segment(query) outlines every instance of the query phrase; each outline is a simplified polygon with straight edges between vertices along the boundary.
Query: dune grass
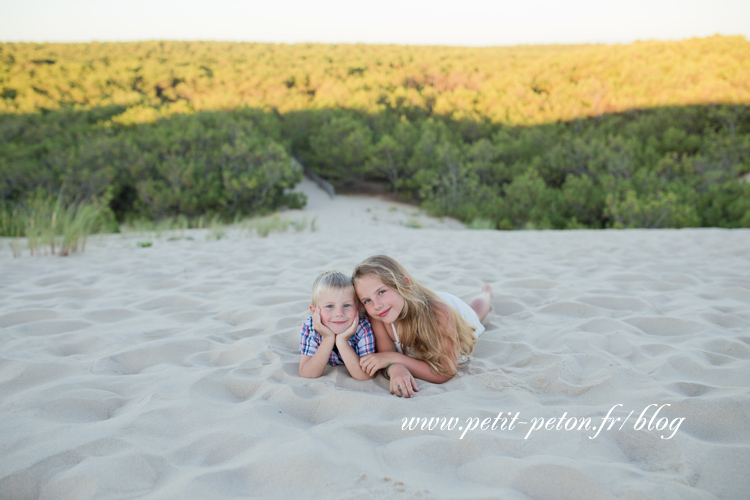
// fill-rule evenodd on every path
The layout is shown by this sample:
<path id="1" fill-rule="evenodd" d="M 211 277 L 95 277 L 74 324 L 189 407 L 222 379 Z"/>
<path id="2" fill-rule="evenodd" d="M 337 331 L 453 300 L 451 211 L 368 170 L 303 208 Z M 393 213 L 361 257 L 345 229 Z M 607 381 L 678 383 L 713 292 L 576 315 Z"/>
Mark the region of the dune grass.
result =
<path id="1" fill-rule="evenodd" d="M 466 225 L 467 229 L 484 230 L 491 230 L 496 228 L 495 222 L 489 219 L 481 218 L 474 218 L 470 223 Z"/>
<path id="2" fill-rule="evenodd" d="M 218 216 L 202 216 L 194 218 L 189 218 L 182 216 L 155 221 L 145 220 L 134 220 L 122 225 L 120 229 L 123 234 L 131 233 L 146 234 L 155 239 L 160 239 L 166 236 L 169 241 L 194 238 L 186 235 L 186 229 L 207 229 L 206 240 L 219 240 L 229 236 L 234 230 L 247 237 L 266 237 L 273 232 L 280 233 L 285 232 L 291 229 L 298 233 L 307 229 L 313 232 L 317 230 L 317 218 L 310 220 L 306 217 L 290 219 L 277 214 L 267 216 L 258 216 L 250 218 L 238 218 L 231 222 L 226 221 Z"/>
<path id="3" fill-rule="evenodd" d="M 207 215 L 191 218 L 181 216 L 154 221 L 145 219 L 132 219 L 118 226 L 114 221 L 106 205 L 97 201 L 91 202 L 66 204 L 56 197 L 37 196 L 25 202 L 12 207 L 0 205 L 0 236 L 10 237 L 10 248 L 14 257 L 21 257 L 27 248 L 31 256 L 48 255 L 64 256 L 84 251 L 88 237 L 98 232 L 116 232 L 146 236 L 150 239 L 160 239 L 165 238 L 169 241 L 194 238 L 186 233 L 189 229 L 205 229 L 207 240 L 218 240 L 228 237 L 234 228 L 247 237 L 266 237 L 273 232 L 282 233 L 291 229 L 296 232 L 317 230 L 316 218 L 287 218 L 278 214 L 243 219 L 227 222 L 217 215 Z M 147 248 L 154 244 L 150 241 L 140 241 L 137 246 Z"/>
<path id="4" fill-rule="evenodd" d="M 111 226 L 111 214 L 105 204 L 98 201 L 93 201 L 74 203 L 66 203 L 59 197 L 38 195 L 14 207 L 1 207 L 0 212 L 0 234 L 12 237 L 11 247 L 14 257 L 21 257 L 24 240 L 31 255 L 54 255 L 65 256 L 85 250 L 86 241 L 90 235 Z"/>
<path id="5" fill-rule="evenodd" d="M 288 219 L 277 214 L 271 216 L 254 218 L 246 221 L 243 225 L 248 235 L 256 235 L 260 237 L 266 237 L 273 232 L 285 232 L 291 227 L 296 232 L 300 232 L 308 228 L 313 232 L 317 230 L 316 221 L 316 217 L 308 222 L 307 216 L 300 219 Z"/>

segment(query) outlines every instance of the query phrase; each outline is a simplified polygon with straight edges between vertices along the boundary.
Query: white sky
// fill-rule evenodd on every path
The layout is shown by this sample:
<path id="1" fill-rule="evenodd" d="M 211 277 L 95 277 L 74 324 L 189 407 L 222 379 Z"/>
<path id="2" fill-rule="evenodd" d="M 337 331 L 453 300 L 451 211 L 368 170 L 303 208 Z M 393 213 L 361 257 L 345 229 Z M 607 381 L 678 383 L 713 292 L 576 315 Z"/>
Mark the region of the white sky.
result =
<path id="1" fill-rule="evenodd" d="M 750 40 L 750 0 L 566 0 L 486 0 L 264 0 L 0 0 L 0 41 L 67 42 L 153 40 L 213 40 L 287 43 L 310 42 L 337 43 L 379 43 L 477 46 L 564 43 L 627 43 L 637 40 L 674 40 L 715 35 L 741 35 Z"/>

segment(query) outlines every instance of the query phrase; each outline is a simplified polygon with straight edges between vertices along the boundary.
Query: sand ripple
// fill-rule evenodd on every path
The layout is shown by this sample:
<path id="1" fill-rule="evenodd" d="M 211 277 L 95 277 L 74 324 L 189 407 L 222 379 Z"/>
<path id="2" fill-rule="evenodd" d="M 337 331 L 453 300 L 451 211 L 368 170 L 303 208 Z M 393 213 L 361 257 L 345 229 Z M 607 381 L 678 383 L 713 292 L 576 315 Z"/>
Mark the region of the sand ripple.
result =
<path id="1" fill-rule="evenodd" d="M 0 497 L 12 499 L 191 498 L 485 498 L 534 499 L 743 498 L 750 487 L 750 395 L 750 292 L 749 231 L 692 230 L 666 231 L 495 232 L 454 229 L 446 223 L 413 230 L 397 223 L 404 214 L 355 198 L 350 208 L 335 211 L 353 230 L 336 233 L 321 211 L 318 230 L 249 238 L 238 231 L 217 242 L 196 231 L 191 239 L 159 240 L 150 248 L 139 248 L 132 237 L 115 235 L 91 242 L 84 253 L 65 259 L 0 256 Z M 319 380 L 297 377 L 299 326 L 308 315 L 308 287 L 319 271 L 333 267 L 347 270 L 372 253 L 391 253 L 428 286 L 471 299 L 486 279 L 496 290 L 486 330 L 460 377 L 442 385 L 420 382 L 418 397 L 406 401 L 391 396 L 383 376 L 365 383 L 351 379 L 342 368 L 329 368 Z M 475 430 L 401 429 L 411 417 L 455 419 L 456 426 L 469 427 L 472 418 L 494 420 L 499 414 L 520 416 L 515 429 Z M 557 428 L 530 431 L 532 418 L 559 419 L 565 415 L 604 429 Z M 684 419 L 671 439 L 662 437 L 679 418 Z M 608 413 L 619 421 L 609 429 L 601 425 Z M 634 427 L 641 412 L 648 422 L 641 428 Z"/>

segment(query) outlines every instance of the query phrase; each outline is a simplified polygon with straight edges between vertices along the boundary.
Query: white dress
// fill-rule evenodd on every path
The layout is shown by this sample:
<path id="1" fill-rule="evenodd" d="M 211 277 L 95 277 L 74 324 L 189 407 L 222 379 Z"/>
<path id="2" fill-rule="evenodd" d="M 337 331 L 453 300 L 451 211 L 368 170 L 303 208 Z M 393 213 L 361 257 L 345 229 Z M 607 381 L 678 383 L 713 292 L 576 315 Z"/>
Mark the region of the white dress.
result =
<path id="1" fill-rule="evenodd" d="M 454 295 L 446 292 L 437 292 L 435 293 L 450 306 L 454 308 L 470 325 L 475 327 L 474 336 L 479 337 L 485 330 L 475 311 L 470 306 Z M 404 354 L 395 326 L 392 322 L 391 325 L 394 335 L 397 352 Z M 411 352 L 407 352 L 406 354 L 411 356 Z"/>

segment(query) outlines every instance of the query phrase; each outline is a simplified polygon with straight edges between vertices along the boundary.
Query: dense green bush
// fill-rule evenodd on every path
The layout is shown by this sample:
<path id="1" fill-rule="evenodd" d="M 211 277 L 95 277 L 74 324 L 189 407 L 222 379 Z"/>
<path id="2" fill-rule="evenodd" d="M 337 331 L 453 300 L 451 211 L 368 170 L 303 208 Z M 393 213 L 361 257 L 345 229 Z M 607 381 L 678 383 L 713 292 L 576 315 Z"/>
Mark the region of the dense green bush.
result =
<path id="1" fill-rule="evenodd" d="M 460 131 L 465 124 L 434 116 L 410 121 L 405 117 L 372 116 L 341 110 L 286 115 L 250 110 L 175 115 L 152 123 L 124 125 L 108 121 L 119 109 L 79 111 L 64 110 L 28 115 L 0 115 L 0 128 L 7 139 L 0 147 L 0 200 L 7 206 L 23 202 L 31 193 L 43 192 L 60 196 L 67 204 L 103 199 L 120 220 L 213 214 L 226 218 L 267 212 L 282 206 L 302 206 L 304 199 L 287 193 L 302 177 L 291 156 L 305 159 L 308 167 L 334 182 L 339 189 L 359 189 L 365 181 L 383 183 L 401 199 L 421 204 L 435 214 L 454 216 L 466 222 L 483 219 L 502 229 L 531 227 L 544 228 L 673 227 L 698 226 L 749 227 L 750 184 L 740 178 L 750 170 L 750 107 L 716 105 L 703 107 L 661 108 L 532 127 L 495 126 L 470 143 Z M 308 140 L 294 140 L 306 131 Z"/>
<path id="2" fill-rule="evenodd" d="M 217 214 L 225 218 L 267 212 L 281 206 L 303 206 L 304 200 L 300 194 L 287 194 L 302 178 L 301 168 L 293 162 L 281 136 L 279 119 L 263 113 L 244 110 L 232 113 L 214 112 L 175 116 L 152 123 L 127 125 L 95 121 L 91 115 L 102 116 L 97 110 L 76 113 L 66 110 L 37 115 L 7 115 L 0 117 L 3 129 L 15 132 L 0 148 L 0 201 L 7 205 L 22 203 L 33 193 L 44 192 L 58 196 L 68 204 L 102 199 L 113 209 L 119 219 L 138 217 L 156 219 L 180 215 L 191 217 L 206 214 Z"/>

